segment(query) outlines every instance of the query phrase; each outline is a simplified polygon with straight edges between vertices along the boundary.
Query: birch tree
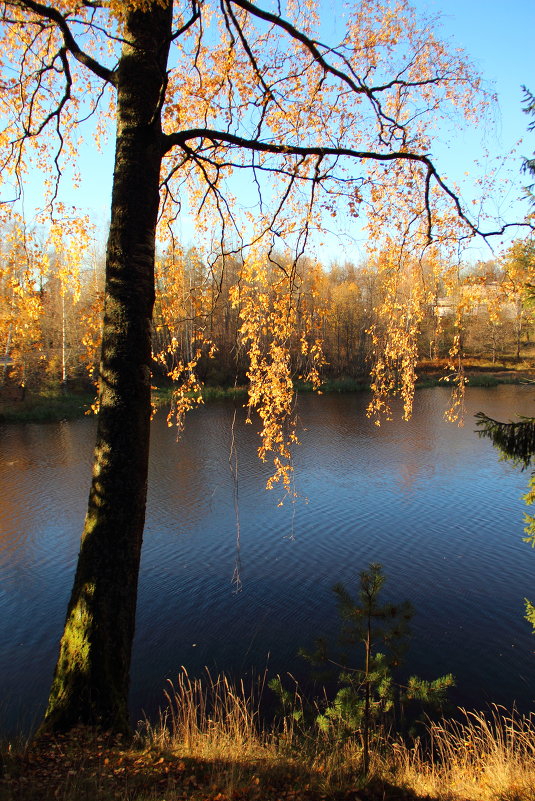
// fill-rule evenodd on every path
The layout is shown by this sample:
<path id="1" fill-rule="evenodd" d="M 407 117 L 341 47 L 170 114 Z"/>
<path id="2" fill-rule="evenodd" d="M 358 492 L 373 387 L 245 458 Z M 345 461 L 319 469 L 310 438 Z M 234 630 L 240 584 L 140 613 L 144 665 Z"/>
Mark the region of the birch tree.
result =
<path id="1" fill-rule="evenodd" d="M 296 321 L 293 301 L 299 289 L 297 258 L 304 253 L 314 232 L 341 213 L 351 215 L 370 239 L 395 241 L 397 250 L 385 260 L 392 300 L 383 304 L 388 313 L 399 313 L 396 276 L 403 271 L 403 254 L 409 250 L 446 247 L 482 231 L 431 159 L 433 137 L 448 114 L 476 123 L 487 102 L 476 75 L 460 52 L 448 49 L 435 37 L 433 23 L 418 19 L 406 1 L 361 0 L 348 9 L 338 42 L 321 40 L 319 10 L 312 0 L 282 2 L 239 0 L 7 0 L 0 3 L 1 27 L 0 160 L 6 200 L 18 198 L 30 169 L 48 170 L 46 204 L 55 222 L 69 211 L 58 208 L 63 173 L 76 168 L 84 118 L 92 123 L 91 136 L 98 140 L 114 129 L 115 161 L 106 262 L 105 305 L 99 384 L 99 413 L 93 475 L 77 567 L 44 727 L 63 730 L 80 721 L 120 730 L 128 729 L 127 694 L 146 497 L 150 412 L 151 339 L 156 231 L 168 232 L 186 200 L 200 231 L 217 239 L 223 252 L 240 250 L 244 268 L 232 297 L 240 314 L 242 342 L 250 357 L 251 401 L 259 405 L 263 423 L 262 455 L 273 451 L 280 479 L 285 481 L 289 440 L 280 433 L 280 422 L 293 408 L 288 346 Z M 266 257 L 281 274 L 275 299 L 260 291 L 266 279 Z M 408 315 L 393 331 L 401 331 L 419 319 L 419 295 L 413 292 Z M 296 258 L 289 268 L 272 256 L 277 243 L 292 247 Z M 318 354 L 304 338 L 303 352 L 313 363 Z M 232 176 L 249 175 L 239 190 Z M 243 192 L 244 212 L 237 210 Z"/>

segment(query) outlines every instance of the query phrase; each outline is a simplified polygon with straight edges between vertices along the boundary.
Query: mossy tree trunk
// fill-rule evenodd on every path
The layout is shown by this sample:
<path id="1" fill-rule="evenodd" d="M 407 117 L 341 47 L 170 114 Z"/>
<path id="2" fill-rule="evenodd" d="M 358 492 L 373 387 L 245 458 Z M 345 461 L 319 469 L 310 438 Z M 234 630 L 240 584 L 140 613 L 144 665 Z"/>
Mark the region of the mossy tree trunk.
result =
<path id="1" fill-rule="evenodd" d="M 166 83 L 166 69 L 171 32 L 171 3 L 164 5 L 155 4 L 147 11 L 130 13 L 126 22 L 125 42 L 116 74 L 117 102 L 117 131 L 110 232 L 107 248 L 105 313 L 100 374 L 100 406 L 92 483 L 76 573 L 43 730 L 65 730 L 79 722 L 98 725 L 117 731 L 129 729 L 127 702 L 132 643 L 134 635 L 138 577 L 145 512 L 149 446 L 150 400 L 151 322 L 154 299 L 154 255 L 162 152 L 161 105 Z"/>

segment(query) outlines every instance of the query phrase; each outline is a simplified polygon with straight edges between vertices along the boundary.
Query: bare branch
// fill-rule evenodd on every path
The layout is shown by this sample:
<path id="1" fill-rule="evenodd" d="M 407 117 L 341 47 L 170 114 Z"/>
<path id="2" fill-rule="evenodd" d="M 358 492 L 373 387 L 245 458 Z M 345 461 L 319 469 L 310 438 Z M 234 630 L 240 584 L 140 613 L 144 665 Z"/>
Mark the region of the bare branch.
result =
<path id="1" fill-rule="evenodd" d="M 361 161 L 393 162 L 398 161 L 420 164 L 426 169 L 425 190 L 425 211 L 428 222 L 428 239 L 432 240 L 432 216 L 430 202 L 430 185 L 433 177 L 441 189 L 453 202 L 460 220 L 464 222 L 469 230 L 468 236 L 478 235 L 484 238 L 501 235 L 509 227 L 526 227 L 534 231 L 535 225 L 529 222 L 515 223 L 508 223 L 495 230 L 483 231 L 469 219 L 462 207 L 459 197 L 441 178 L 429 156 L 405 151 L 393 151 L 385 153 L 373 151 L 361 151 L 346 147 L 322 146 L 302 146 L 290 144 L 281 144 L 246 138 L 229 132 L 198 128 L 164 135 L 162 144 L 163 154 L 167 153 L 176 145 L 184 149 L 189 148 L 187 143 L 194 139 L 208 140 L 215 146 L 224 144 L 233 145 L 245 150 L 284 156 L 294 155 L 303 157 L 312 156 L 323 158 L 331 156 L 336 157 L 346 156 Z"/>
<path id="2" fill-rule="evenodd" d="M 310 38 L 288 21 L 277 15 L 259 8 L 247 0 L 225 0 L 227 6 L 236 5 L 254 16 L 272 24 L 283 30 L 306 47 L 315 60 L 325 72 L 334 76 L 346 84 L 357 94 L 365 94 L 371 99 L 374 93 L 384 92 L 396 86 L 409 87 L 420 87 L 437 82 L 438 77 L 413 82 L 401 79 L 399 75 L 391 81 L 385 84 L 371 87 L 367 86 L 363 81 L 356 76 L 352 78 L 348 74 L 329 64 L 321 50 L 335 54 L 341 58 L 345 64 L 349 66 L 346 58 L 334 48 L 329 47 L 317 40 Z"/>
<path id="3" fill-rule="evenodd" d="M 247 0 L 226 0 L 227 5 L 234 4 L 247 11 L 252 15 L 274 25 L 283 30 L 306 47 L 309 51 L 317 63 L 322 67 L 325 72 L 329 73 L 338 78 L 348 85 L 353 91 L 359 94 L 367 94 L 368 90 L 362 86 L 360 86 L 351 78 L 345 73 L 330 64 L 326 61 L 319 48 L 323 47 L 319 41 L 311 39 L 289 22 L 280 16 L 259 8 L 251 3 Z"/>
<path id="4" fill-rule="evenodd" d="M 241 43 L 250 61 L 259 82 L 265 94 L 266 99 L 273 99 L 273 95 L 270 87 L 267 86 L 262 75 L 256 59 L 250 45 L 236 16 L 233 11 L 231 3 L 226 0 L 226 5 L 228 9 L 228 14 L 238 34 Z M 223 10 L 224 12 L 224 6 L 222 5 Z"/>
<path id="5" fill-rule="evenodd" d="M 194 0 L 192 4 L 192 15 L 189 20 L 176 31 L 172 35 L 170 38 L 170 41 L 174 41 L 186 32 L 200 17 L 200 10 L 197 2 Z"/>

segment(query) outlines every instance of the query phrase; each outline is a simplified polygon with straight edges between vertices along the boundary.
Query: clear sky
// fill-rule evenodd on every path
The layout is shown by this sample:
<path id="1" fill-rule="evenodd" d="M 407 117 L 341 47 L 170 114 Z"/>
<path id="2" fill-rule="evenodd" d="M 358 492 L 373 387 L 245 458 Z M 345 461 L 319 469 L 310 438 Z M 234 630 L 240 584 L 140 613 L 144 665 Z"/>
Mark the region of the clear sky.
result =
<path id="1" fill-rule="evenodd" d="M 535 150 L 535 134 L 526 131 L 530 120 L 522 110 L 522 85 L 535 92 L 535 0 L 416 0 L 416 7 L 430 13 L 440 13 L 442 17 L 441 25 L 445 36 L 464 49 L 482 76 L 488 88 L 496 92 L 498 97 L 498 111 L 495 130 L 487 132 L 476 132 L 469 143 L 464 138 L 448 153 L 443 153 L 447 171 L 459 181 L 464 173 L 463 167 L 458 171 L 456 161 L 458 156 L 468 165 L 465 169 L 470 171 L 470 162 L 479 157 L 478 144 L 483 141 L 491 153 L 504 154 L 518 150 L 511 163 L 513 183 L 521 163 L 521 156 L 530 156 Z M 506 219 L 518 219 L 525 206 L 516 203 L 515 183 L 497 204 L 496 211 Z M 481 246 L 474 249 L 474 256 L 489 257 L 488 250 Z M 518 175 L 519 185 L 527 181 L 527 177 Z"/>
<path id="2" fill-rule="evenodd" d="M 455 46 L 462 47 L 483 76 L 486 88 L 498 94 L 499 107 L 495 126 L 464 134 L 449 145 L 435 148 L 433 154 L 440 172 L 447 175 L 449 182 L 459 182 L 464 197 L 470 198 L 473 188 L 474 160 L 480 158 L 484 144 L 493 155 L 510 153 L 523 140 L 510 166 L 511 186 L 496 202 L 496 212 L 506 219 L 520 218 L 523 207 L 517 203 L 517 195 L 526 178 L 519 173 L 521 155 L 531 155 L 535 148 L 535 135 L 527 132 L 528 118 L 521 110 L 522 95 L 521 87 L 524 83 L 535 93 L 535 0 L 418 0 L 413 0 L 414 6 L 423 13 L 442 16 L 439 32 Z M 109 215 L 113 159 L 111 150 L 96 155 L 90 147 L 84 147 L 80 152 L 82 184 L 76 192 L 64 187 L 63 199 L 90 213 L 94 220 L 104 229 Z M 341 25 L 343 13 L 341 0 L 323 0 L 329 16 L 324 29 Z M 179 225 L 179 234 L 185 244 L 191 244 L 194 238 L 193 225 L 185 217 Z M 489 258 L 492 254 L 482 245 L 473 249 L 472 258 Z M 346 252 L 338 250 L 339 257 L 359 258 L 349 247 Z M 30 180 L 27 196 L 28 212 L 33 194 Z M 330 249 L 317 255 L 328 261 Z"/>
<path id="3" fill-rule="evenodd" d="M 482 77 L 485 89 L 498 95 L 498 104 L 494 124 L 467 132 L 463 131 L 457 138 L 453 138 L 448 146 L 433 144 L 433 157 L 439 172 L 447 177 L 449 182 L 459 184 L 464 198 L 468 201 L 479 196 L 473 182 L 478 173 L 474 162 L 482 158 L 483 148 L 487 148 L 490 158 L 515 153 L 508 162 L 508 169 L 503 171 L 504 190 L 502 195 L 493 199 L 491 210 L 505 221 L 522 219 L 527 205 L 516 200 L 528 178 L 520 173 L 521 156 L 531 156 L 535 149 L 535 134 L 526 131 L 530 120 L 522 110 L 522 85 L 527 86 L 535 94 L 535 0 L 411 0 L 418 12 L 426 16 L 440 16 L 436 33 L 437 37 L 448 42 L 454 47 L 463 49 Z M 492 258 L 492 253 L 484 243 L 474 241 L 467 258 Z M 502 240 L 494 239 L 492 243 L 497 252 L 514 237 L 524 235 L 521 228 L 515 233 L 511 232 Z M 342 24 L 342 3 L 332 12 L 331 22 L 334 27 Z M 332 9 L 336 0 L 324 0 L 325 6 Z"/>

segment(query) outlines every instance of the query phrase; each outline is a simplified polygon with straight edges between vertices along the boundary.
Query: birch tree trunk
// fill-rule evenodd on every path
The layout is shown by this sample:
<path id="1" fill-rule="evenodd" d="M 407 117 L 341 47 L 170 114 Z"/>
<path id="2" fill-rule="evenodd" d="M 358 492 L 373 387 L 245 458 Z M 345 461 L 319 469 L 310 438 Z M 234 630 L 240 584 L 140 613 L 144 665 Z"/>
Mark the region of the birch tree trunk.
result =
<path id="1" fill-rule="evenodd" d="M 166 84 L 166 68 L 171 32 L 172 3 L 164 5 L 153 4 L 147 12 L 131 12 L 126 22 L 125 39 L 117 76 L 117 130 L 110 231 L 107 248 L 104 327 L 100 371 L 100 406 L 92 483 L 77 569 L 43 730 L 62 730 L 82 721 L 119 731 L 129 729 L 127 701 L 132 644 L 134 635 L 138 576 L 145 512 L 149 447 L 151 360 L 151 322 L 154 299 L 154 256 L 162 147 L 161 106 Z"/>

